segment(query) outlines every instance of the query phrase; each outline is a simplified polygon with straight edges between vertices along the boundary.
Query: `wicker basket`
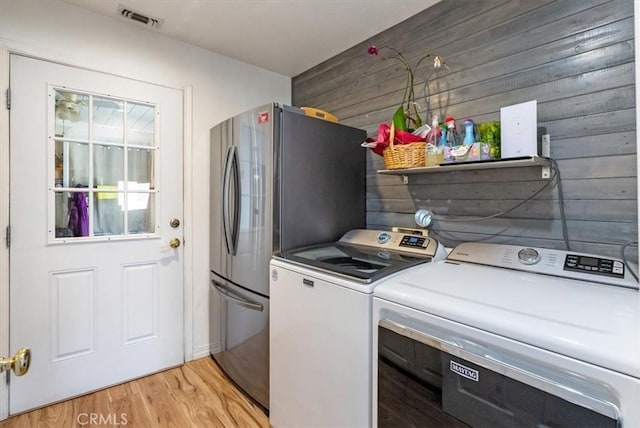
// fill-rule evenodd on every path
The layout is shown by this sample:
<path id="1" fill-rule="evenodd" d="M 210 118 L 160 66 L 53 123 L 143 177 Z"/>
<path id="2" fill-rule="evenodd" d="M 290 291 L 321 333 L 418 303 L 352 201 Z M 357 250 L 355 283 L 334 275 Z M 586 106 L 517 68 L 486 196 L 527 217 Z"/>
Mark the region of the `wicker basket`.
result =
<path id="1" fill-rule="evenodd" d="M 426 142 L 416 142 L 408 144 L 394 144 L 394 128 L 392 125 L 390 133 L 390 143 L 387 147 L 383 149 L 383 156 L 385 163 L 387 169 L 398 169 L 425 166 L 425 156 Z"/>

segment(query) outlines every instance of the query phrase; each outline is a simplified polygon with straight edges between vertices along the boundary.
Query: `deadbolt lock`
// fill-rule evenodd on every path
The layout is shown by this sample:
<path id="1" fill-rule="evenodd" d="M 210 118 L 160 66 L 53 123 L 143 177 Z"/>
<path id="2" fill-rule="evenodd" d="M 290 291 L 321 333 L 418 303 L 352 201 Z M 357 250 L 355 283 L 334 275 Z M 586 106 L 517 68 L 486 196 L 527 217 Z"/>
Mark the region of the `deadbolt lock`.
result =
<path id="1" fill-rule="evenodd" d="M 169 223 L 171 228 L 178 228 L 180 225 L 180 220 L 176 218 L 173 219 L 169 221 L 171 222 Z"/>
<path id="2" fill-rule="evenodd" d="M 8 357 L 0 358 L 0 373 L 6 371 L 12 370 L 16 376 L 21 376 L 27 373 L 30 365 L 31 357 L 31 353 L 30 349 L 26 348 L 20 348 L 13 357 Z"/>
<path id="3" fill-rule="evenodd" d="M 169 246 L 174 249 L 180 247 L 181 243 L 179 239 L 175 238 L 174 238 L 169 241 Z"/>

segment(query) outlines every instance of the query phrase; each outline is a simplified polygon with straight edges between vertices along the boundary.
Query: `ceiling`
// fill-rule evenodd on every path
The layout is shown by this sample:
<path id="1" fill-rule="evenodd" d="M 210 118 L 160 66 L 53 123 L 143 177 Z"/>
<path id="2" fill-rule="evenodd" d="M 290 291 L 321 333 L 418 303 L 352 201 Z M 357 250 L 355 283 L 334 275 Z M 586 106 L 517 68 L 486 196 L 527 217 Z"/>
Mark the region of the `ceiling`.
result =
<path id="1" fill-rule="evenodd" d="M 160 27 L 149 29 L 212 51 L 288 76 L 292 77 L 387 29 L 434 4 L 440 0 L 63 0 L 98 13 L 120 19 L 119 5 L 148 17 L 164 20 Z M 127 19 L 133 25 L 146 26 Z"/>

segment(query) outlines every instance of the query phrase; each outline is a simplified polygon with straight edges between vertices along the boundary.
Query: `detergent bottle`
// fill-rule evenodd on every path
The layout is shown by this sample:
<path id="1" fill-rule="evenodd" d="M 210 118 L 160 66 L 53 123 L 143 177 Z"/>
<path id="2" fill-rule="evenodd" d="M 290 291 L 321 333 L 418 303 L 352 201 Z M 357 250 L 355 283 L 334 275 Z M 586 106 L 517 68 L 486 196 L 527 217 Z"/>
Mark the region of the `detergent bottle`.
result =
<path id="1" fill-rule="evenodd" d="M 464 124 L 464 129 L 465 133 L 463 141 L 463 145 L 473 145 L 476 141 L 476 136 L 475 123 L 470 119 L 466 119 L 463 124 Z"/>

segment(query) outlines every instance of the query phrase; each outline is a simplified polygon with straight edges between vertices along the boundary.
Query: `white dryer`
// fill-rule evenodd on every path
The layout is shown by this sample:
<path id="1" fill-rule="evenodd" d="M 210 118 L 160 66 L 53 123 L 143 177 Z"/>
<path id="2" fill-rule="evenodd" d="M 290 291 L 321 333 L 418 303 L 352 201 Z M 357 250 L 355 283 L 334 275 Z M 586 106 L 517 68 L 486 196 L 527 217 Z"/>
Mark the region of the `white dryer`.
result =
<path id="1" fill-rule="evenodd" d="M 272 259 L 270 267 L 270 424 L 274 427 L 369 427 L 371 423 L 372 366 L 371 321 L 372 293 L 380 278 L 389 277 L 408 268 L 444 258 L 446 253 L 443 247 L 428 237 L 392 232 L 368 230 L 354 230 L 343 236 L 339 241 L 288 251 Z"/>
<path id="2" fill-rule="evenodd" d="M 468 243 L 457 246 L 446 260 L 430 264 L 429 268 L 414 267 L 382 282 L 374 291 L 373 318 L 373 354 L 373 426 L 459 426 L 640 427 L 640 298 L 637 283 L 622 260 L 555 250 L 526 248 L 506 245 Z"/>

